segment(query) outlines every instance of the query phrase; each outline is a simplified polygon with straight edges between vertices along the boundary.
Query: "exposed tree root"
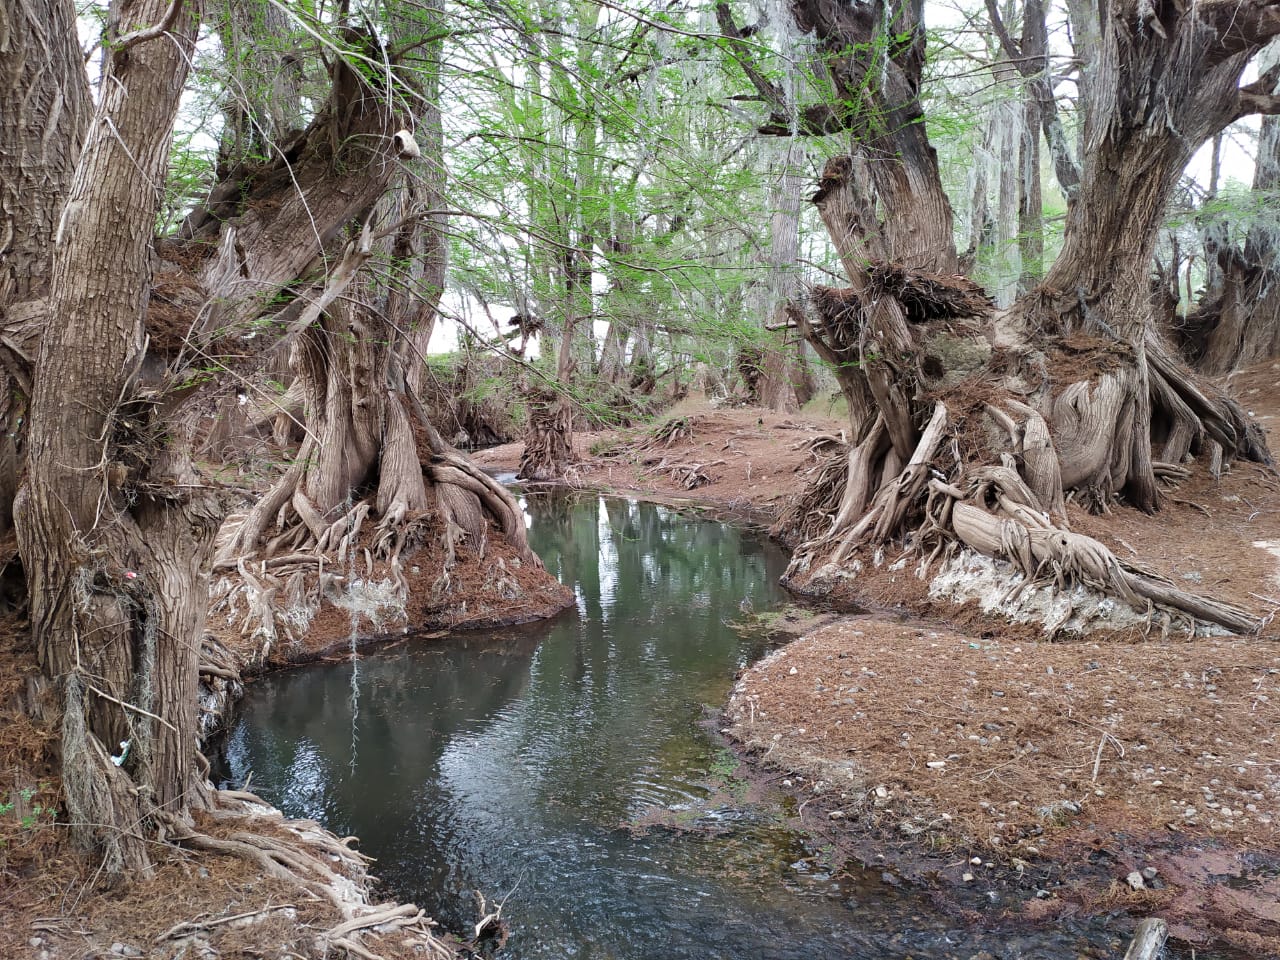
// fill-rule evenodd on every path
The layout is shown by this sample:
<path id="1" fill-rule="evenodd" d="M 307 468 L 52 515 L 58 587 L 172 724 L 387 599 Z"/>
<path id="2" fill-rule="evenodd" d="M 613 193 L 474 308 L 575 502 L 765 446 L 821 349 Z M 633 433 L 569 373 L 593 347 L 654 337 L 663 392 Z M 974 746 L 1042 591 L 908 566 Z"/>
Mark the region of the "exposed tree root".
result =
<path id="1" fill-rule="evenodd" d="M 787 576 L 794 582 L 816 570 L 845 568 L 862 550 L 873 556 L 896 542 L 919 561 L 917 570 L 924 577 L 938 559 L 962 547 L 1010 564 L 1009 593 L 1047 582 L 1061 592 L 1080 586 L 1121 600 L 1153 623 L 1190 618 L 1240 633 L 1257 632 L 1262 621 L 1241 608 L 1183 591 L 1131 561 L 1118 559 L 1104 544 L 1069 530 L 1065 502 L 1073 498 L 1095 512 L 1107 511 L 1120 496 L 1147 510 L 1159 503 L 1158 483 L 1172 484 L 1191 475 L 1184 462 L 1201 455 L 1215 472 L 1234 457 L 1270 462 L 1259 429 L 1232 400 L 1210 394 L 1156 342 L 1134 357 L 1123 345 L 1081 336 L 1035 348 L 1019 318 L 983 316 L 982 302 L 963 279 L 921 275 L 918 281 L 873 264 L 866 282 L 883 286 L 887 276 L 911 299 L 892 308 L 883 301 L 866 316 L 852 292 L 816 289 L 809 314 L 797 319 L 806 335 L 837 367 L 842 388 L 856 414 L 854 441 L 812 470 L 810 487 L 778 526 L 801 542 Z M 985 336 L 993 325 L 995 348 Z"/>
<path id="2" fill-rule="evenodd" d="M 532 392 L 528 398 L 529 418 L 518 476 L 527 480 L 548 481 L 562 480 L 571 475 L 574 453 L 572 447 L 573 408 L 569 398 L 543 392 Z"/>
<path id="3" fill-rule="evenodd" d="M 429 956 L 445 960 L 455 954 L 433 934 L 434 923 L 414 904 L 371 905 L 366 901 L 368 858 L 349 846 L 354 838 L 338 839 L 313 822 L 288 820 L 271 810 L 264 818 L 273 825 L 269 833 L 254 828 L 264 820 L 260 808 L 267 806 L 258 797 L 245 791 L 208 790 L 210 805 L 206 815 L 233 828 L 223 837 L 199 830 L 191 821 L 163 811 L 156 814 L 160 838 L 189 848 L 248 860 L 264 873 L 296 887 L 304 896 L 329 903 L 343 920 L 315 936 L 314 950 L 317 957 L 332 956 L 335 949 L 366 960 L 382 960 L 376 949 L 361 942 L 362 934 L 396 934 L 398 940 Z M 156 942 L 193 938 L 214 925 L 241 920 L 266 911 L 257 911 L 231 917 L 181 923 L 167 930 Z"/>
<path id="4" fill-rule="evenodd" d="M 450 588 L 459 543 L 466 542 L 483 558 L 491 531 L 515 547 L 522 562 L 541 568 L 541 562 L 528 546 L 522 512 L 509 492 L 441 439 L 414 396 L 391 392 L 383 403 L 382 444 L 368 470 L 376 473 L 371 494 L 334 503 L 325 462 L 309 433 L 292 464 L 249 512 L 228 519 L 217 544 L 210 614 L 237 623 L 243 637 L 254 642 L 256 662 L 264 662 L 281 642 L 300 642 L 323 604 L 337 606 L 380 629 L 403 618 L 412 585 L 407 570 L 412 558 L 438 538 L 444 556 L 433 586 L 433 601 L 441 601 Z M 349 458 L 340 462 L 353 482 L 369 472 L 351 471 Z"/>
<path id="5" fill-rule="evenodd" d="M 722 465 L 726 462 L 722 459 L 703 463 L 672 462 L 666 457 L 644 459 L 643 465 L 648 473 L 667 473 L 673 481 L 689 491 L 712 483 L 714 478 L 707 472 L 711 467 Z"/>

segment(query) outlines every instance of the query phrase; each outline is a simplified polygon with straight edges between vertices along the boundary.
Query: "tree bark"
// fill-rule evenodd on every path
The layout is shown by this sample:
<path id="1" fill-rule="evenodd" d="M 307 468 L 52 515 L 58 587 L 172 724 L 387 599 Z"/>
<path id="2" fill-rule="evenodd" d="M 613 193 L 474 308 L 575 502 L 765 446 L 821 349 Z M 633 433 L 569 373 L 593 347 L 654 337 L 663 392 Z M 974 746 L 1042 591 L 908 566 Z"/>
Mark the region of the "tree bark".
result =
<path id="1" fill-rule="evenodd" d="M 15 520 L 28 584 L 31 627 L 42 668 L 63 693 L 62 766 L 64 792 L 75 835 L 103 847 L 107 872 L 149 871 L 142 831 L 151 808 L 184 812 L 193 780 L 198 638 L 203 622 L 207 555 L 214 530 L 215 508 L 199 488 L 184 450 L 191 434 L 180 427 L 165 439 L 152 418 L 152 401 L 138 391 L 136 378 L 145 350 L 143 323 L 150 286 L 153 232 L 168 160 L 169 137 L 194 47 L 199 7 L 181 3 L 168 23 L 164 0 L 127 0 L 113 9 L 120 32 L 110 38 L 100 99 L 72 181 L 54 253 L 48 324 L 37 355 L 29 437 L 28 476 L 15 504 Z"/>
<path id="2" fill-rule="evenodd" d="M 282 151 L 286 142 L 302 129 L 303 60 L 295 48 L 299 38 L 285 10 L 265 0 L 222 0 L 214 13 L 214 25 L 222 48 L 223 64 L 229 75 L 224 104 L 224 125 L 219 146 L 216 171 L 219 181 L 228 179 L 243 165 L 263 162 Z"/>
<path id="3" fill-rule="evenodd" d="M 835 369 L 850 403 L 852 443 L 839 464 L 824 470 L 803 508 L 832 517 L 830 526 L 787 518 L 783 525 L 808 531 L 788 573 L 791 581 L 846 563 L 863 547 L 879 549 L 895 538 L 921 559 L 920 570 L 959 545 L 1007 561 L 1027 582 L 1050 571 L 1060 584 L 1077 583 L 1118 596 L 1141 609 L 1149 598 L 1184 617 L 1208 619 L 1240 632 L 1256 628 L 1257 617 L 1159 582 L 1067 528 L 1064 499 L 1072 495 L 1104 511 L 1119 493 L 1142 510 L 1158 506 L 1157 477 L 1177 478 L 1188 452 L 1268 460 L 1264 442 L 1236 405 L 1200 385 L 1172 360 L 1152 325 L 1149 273 L 1153 244 L 1170 192 L 1197 145 L 1247 111 L 1280 108 L 1256 86 L 1238 86 L 1248 60 L 1279 26 L 1262 5 L 1212 5 L 1189 9 L 1121 3 L 1107 11 L 1089 85 L 1085 162 L 1076 199 L 1070 206 L 1064 249 L 1041 285 L 1000 314 L 972 282 L 954 275 L 949 229 L 935 258 L 903 256 L 915 243 L 921 218 L 942 212 L 936 201 L 886 203 L 894 161 L 872 166 L 885 153 L 917 168 L 909 179 L 918 184 L 937 184 L 937 170 L 920 122 L 908 134 L 851 117 L 855 153 L 829 161 L 814 199 L 851 283 L 847 289 L 817 288 L 797 326 Z M 894 8 L 877 18 L 865 6 L 812 5 L 795 9 L 798 22 L 828 43 L 838 35 L 850 50 L 855 26 L 871 24 L 856 57 L 834 66 L 832 75 L 882 79 L 871 91 L 847 89 L 850 103 L 880 96 L 879 116 L 912 115 L 921 61 L 902 35 L 874 36 L 882 22 L 919 27 L 918 11 Z M 874 50 L 891 50 L 879 75 Z"/>
<path id="4" fill-rule="evenodd" d="M 1261 200 L 1263 213 L 1249 228 L 1244 243 L 1237 248 L 1220 236 L 1206 237 L 1205 251 L 1216 280 L 1208 285 L 1209 293 L 1178 327 L 1180 346 L 1186 359 L 1202 372 L 1214 376 L 1226 374 L 1235 369 L 1280 355 L 1280 230 L 1274 224 L 1275 193 L 1280 187 L 1280 119 L 1274 116 L 1262 117 L 1255 163 L 1253 191 Z M 1270 47 L 1259 60 L 1259 71 L 1265 77 L 1280 60 L 1280 54 Z M 1280 93 L 1280 88 L 1272 85 L 1270 93 Z"/>
<path id="5" fill-rule="evenodd" d="M 798 142 L 789 140 L 786 149 L 779 152 L 769 170 L 770 233 L 765 258 L 767 274 L 765 307 L 760 313 L 760 320 L 765 329 L 758 402 L 763 406 L 776 411 L 795 411 L 807 400 L 803 351 L 787 343 L 785 337 L 770 331 L 800 297 L 800 282 L 797 263 L 802 182 L 797 166 L 804 153 Z"/>
<path id="6" fill-rule="evenodd" d="M 93 108 L 78 42 L 74 7 L 60 0 L 0 1 L 0 331 L 0 462 L 0 535 L 9 531 L 21 460 L 16 440 L 28 415 L 31 352 L 48 316 L 47 303 L 54 240 Z"/>

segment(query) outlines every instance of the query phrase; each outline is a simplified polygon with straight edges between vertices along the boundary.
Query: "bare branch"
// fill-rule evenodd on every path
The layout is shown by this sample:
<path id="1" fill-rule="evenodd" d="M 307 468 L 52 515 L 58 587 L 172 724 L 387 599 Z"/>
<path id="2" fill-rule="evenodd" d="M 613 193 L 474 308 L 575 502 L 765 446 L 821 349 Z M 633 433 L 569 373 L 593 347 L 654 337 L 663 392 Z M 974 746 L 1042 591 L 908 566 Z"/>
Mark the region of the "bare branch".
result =
<path id="1" fill-rule="evenodd" d="M 1238 95 L 1238 106 L 1234 116 L 1236 120 L 1248 115 L 1273 115 L 1280 114 L 1280 92 L 1277 92 L 1277 85 L 1280 81 L 1280 62 L 1270 68 L 1257 80 L 1240 88 Z"/>

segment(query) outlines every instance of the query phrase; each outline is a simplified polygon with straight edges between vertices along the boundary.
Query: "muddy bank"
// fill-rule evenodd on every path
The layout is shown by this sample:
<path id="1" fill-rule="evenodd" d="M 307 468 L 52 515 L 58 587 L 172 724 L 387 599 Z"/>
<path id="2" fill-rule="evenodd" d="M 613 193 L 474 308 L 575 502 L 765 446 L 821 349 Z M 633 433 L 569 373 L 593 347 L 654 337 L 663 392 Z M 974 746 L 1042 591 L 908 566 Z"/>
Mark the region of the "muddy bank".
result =
<path id="1" fill-rule="evenodd" d="M 450 569 L 447 590 L 438 587 L 443 562 L 438 549 L 427 548 L 410 557 L 405 576 L 410 590 L 406 602 L 352 604 L 343 596 L 325 596 L 295 636 L 264 632 L 257 621 L 237 610 L 212 609 L 202 650 L 200 697 L 200 738 L 207 739 L 222 729 L 235 701 L 243 694 L 243 682 L 268 672 L 331 659 L 338 659 L 409 638 L 510 626 L 554 616 L 574 603 L 572 593 L 540 567 L 522 563 L 515 550 L 496 538 L 481 551 L 460 547 Z M 374 566 L 371 581 L 376 586 L 385 572 Z"/>
<path id="2" fill-rule="evenodd" d="M 0 788 L 0 805 L 12 804 L 0 821 L 0 956 L 44 960 L 91 956 L 199 956 L 205 958 L 256 956 L 264 943 L 290 956 L 321 957 L 344 952 L 344 939 L 384 960 L 427 957 L 441 960 L 458 955 L 461 944 L 410 904 L 379 903 L 376 882 L 352 837 L 344 841 L 311 821 L 289 821 L 271 807 L 225 791 L 210 791 L 210 806 L 194 804 L 190 837 L 157 851 L 155 875 L 117 890 L 104 889 L 94 857 L 73 847 L 56 817 L 61 790 L 53 754 L 60 720 L 55 706 L 42 709 L 35 702 L 49 697 L 24 623 L 0 622 L 0 761 L 6 773 Z M 484 552 L 459 549 L 446 592 L 431 588 L 439 572 L 433 552 L 424 549 L 408 572 L 412 598 L 397 610 L 375 610 L 372 618 L 324 601 L 297 638 L 270 637 L 214 613 L 201 651 L 200 740 L 215 735 L 243 689 L 243 679 L 317 660 L 349 656 L 354 637 L 357 650 L 398 642 L 407 636 L 496 627 L 552 616 L 572 603 L 572 595 L 541 568 L 523 567 L 505 544 L 495 543 Z"/>

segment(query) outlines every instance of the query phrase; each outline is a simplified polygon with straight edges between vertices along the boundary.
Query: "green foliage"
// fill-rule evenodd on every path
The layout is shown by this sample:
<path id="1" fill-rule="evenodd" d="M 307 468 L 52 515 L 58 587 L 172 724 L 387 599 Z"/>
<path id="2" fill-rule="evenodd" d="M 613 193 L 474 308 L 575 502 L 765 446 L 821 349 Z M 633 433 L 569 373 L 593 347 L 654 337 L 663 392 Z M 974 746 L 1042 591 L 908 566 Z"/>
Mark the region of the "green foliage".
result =
<path id="1" fill-rule="evenodd" d="M 56 818 L 56 810 L 36 800 L 37 796 L 48 792 L 49 785 L 41 782 L 37 787 L 24 787 L 15 792 L 11 791 L 0 798 L 0 821 L 16 818 L 16 823 L 12 824 L 23 834 L 28 833 L 53 822 Z M 0 846 L 4 845 L 5 841 L 4 837 L 0 835 Z M 19 810 L 23 811 L 19 817 L 14 812 Z"/>

